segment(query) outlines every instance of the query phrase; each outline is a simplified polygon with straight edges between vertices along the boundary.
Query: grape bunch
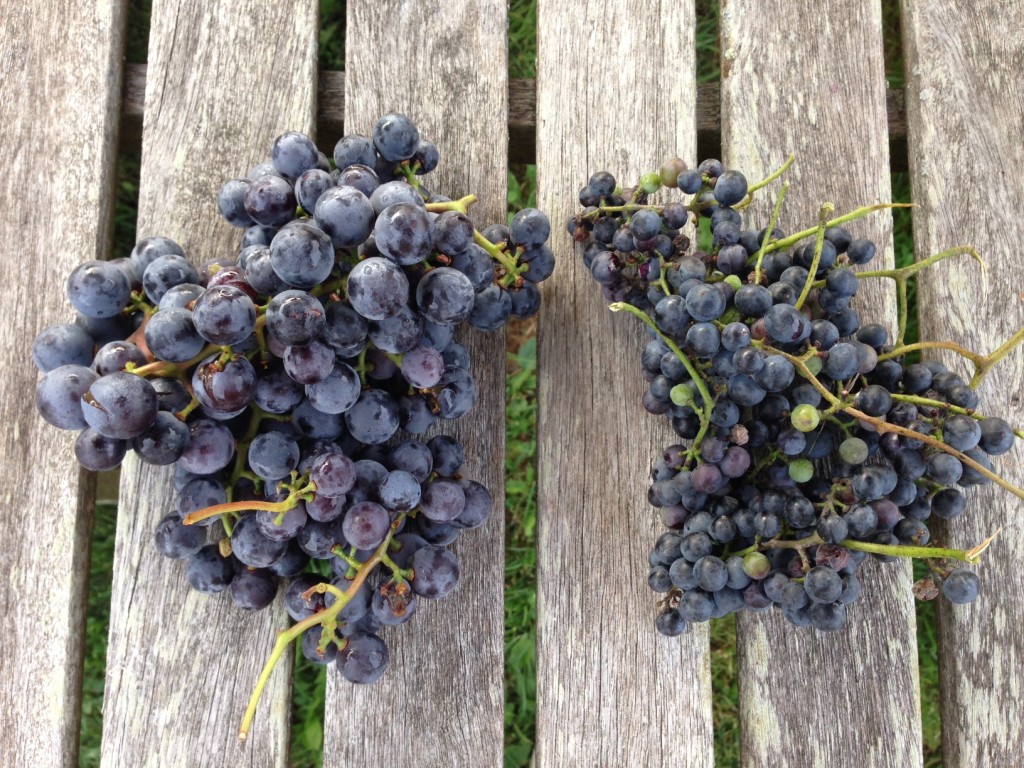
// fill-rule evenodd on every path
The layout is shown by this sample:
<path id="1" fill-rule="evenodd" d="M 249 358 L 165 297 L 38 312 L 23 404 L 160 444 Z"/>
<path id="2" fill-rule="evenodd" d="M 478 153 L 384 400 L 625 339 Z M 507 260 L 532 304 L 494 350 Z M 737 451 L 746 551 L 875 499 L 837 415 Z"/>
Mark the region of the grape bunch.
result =
<path id="1" fill-rule="evenodd" d="M 893 278 L 905 303 L 907 278 L 914 272 L 972 249 L 957 248 L 901 270 L 855 271 L 873 260 L 877 245 L 842 226 L 884 206 L 870 206 L 830 221 L 827 203 L 817 226 L 788 236 L 775 226 L 786 187 L 781 190 L 773 218 L 761 229 L 744 223 L 741 212 L 764 183 L 751 186 L 742 173 L 708 159 L 692 170 L 676 157 L 629 189 L 620 187 L 610 172 L 596 172 L 578 194 L 583 209 L 568 220 L 568 232 L 582 245 L 582 260 L 614 311 L 627 311 L 646 323 L 651 336 L 640 356 L 647 387 L 641 402 L 646 412 L 667 418 L 679 439 L 653 465 L 648 496 L 666 529 L 650 551 L 648 583 L 662 597 L 655 627 L 668 636 L 681 634 L 688 625 L 742 610 L 765 611 L 776 605 L 791 623 L 827 631 L 840 629 L 861 592 L 858 567 L 869 556 L 885 561 L 904 556 L 925 558 L 931 574 L 914 585 L 917 596 L 929 600 L 940 593 L 956 604 L 975 600 L 980 586 L 973 565 L 984 545 L 967 552 L 930 546 L 929 519 L 951 519 L 966 512 L 965 488 L 994 481 L 1024 498 L 1024 493 L 995 475 L 991 458 L 1008 452 L 1021 434 L 1000 417 L 981 415 L 976 389 L 988 368 L 1024 338 L 1023 330 L 987 358 L 964 353 L 978 368 L 971 382 L 936 361 L 914 362 L 907 356 L 930 344 L 904 344 L 905 317 L 894 341 L 883 324 L 863 323 L 852 302 L 863 279 Z M 683 193 L 668 202 L 652 203 L 650 196 L 662 189 Z"/>
<path id="2" fill-rule="evenodd" d="M 464 531 L 484 524 L 493 500 L 485 486 L 460 475 L 465 449 L 452 437 L 424 433 L 471 410 L 478 395 L 467 349 L 454 338 L 461 324 L 488 331 L 539 311 L 539 283 L 553 272 L 548 220 L 538 209 L 523 209 L 509 222 L 478 230 L 468 211 L 475 195 L 453 200 L 427 189 L 423 178 L 439 164 L 439 150 L 402 114 L 387 114 L 376 122 L 371 136 L 346 134 L 328 159 L 307 135 L 290 131 L 274 139 L 269 159 L 222 186 L 216 202 L 225 221 L 243 230 L 238 253 L 210 255 L 199 269 L 176 242 L 160 236 L 142 239 L 127 258 L 83 263 L 68 276 L 67 295 L 76 312 L 75 321 L 43 329 L 33 343 L 32 356 L 42 375 L 35 392 L 38 411 L 49 424 L 76 432 L 76 459 L 89 470 L 113 470 L 131 449 L 143 463 L 174 466 L 175 505 L 155 528 L 155 547 L 162 555 L 185 562 L 188 584 L 202 593 L 228 592 L 237 606 L 250 612 L 270 605 L 284 582 L 284 603 L 302 635 L 303 653 L 315 663 L 336 662 L 346 680 L 369 684 L 386 670 L 389 651 L 377 631 L 411 619 L 421 598 L 439 599 L 459 585 L 460 561 L 447 547 Z"/>

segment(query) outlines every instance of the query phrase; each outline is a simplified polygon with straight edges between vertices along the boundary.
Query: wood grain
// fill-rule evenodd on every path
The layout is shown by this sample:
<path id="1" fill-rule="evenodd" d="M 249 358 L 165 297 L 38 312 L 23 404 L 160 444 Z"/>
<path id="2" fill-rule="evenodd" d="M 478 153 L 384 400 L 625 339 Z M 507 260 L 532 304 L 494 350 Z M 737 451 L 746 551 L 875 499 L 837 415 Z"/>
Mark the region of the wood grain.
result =
<path id="1" fill-rule="evenodd" d="M 973 4 L 968 15 L 942 3 L 904 2 L 904 46 L 907 70 L 907 99 L 916 257 L 921 258 L 959 244 L 975 245 L 989 267 L 984 273 L 966 259 L 946 262 L 922 274 L 918 284 L 921 338 L 955 341 L 978 352 L 989 352 L 1024 325 L 1021 283 L 1020 216 L 1024 206 L 1024 92 L 1019 76 L 1024 66 L 1024 9 L 1018 4 L 990 1 Z M 944 757 L 946 768 L 1018 766 L 1024 753 L 1024 721 L 1020 716 L 1021 682 L 1024 678 L 1024 577 L 1016 554 L 1024 529 L 1020 501 L 994 486 L 969 490 L 967 513 L 938 532 L 952 546 L 968 548 L 1002 528 L 978 570 L 983 585 L 979 600 L 965 607 L 940 601 L 940 662 Z M 1024 420 L 1024 352 L 1018 347 L 979 386 L 982 413 L 1000 416 L 1018 427 Z M 1020 440 L 1011 452 L 995 459 L 997 472 L 1019 487 L 1024 481 Z M 952 357 L 940 358 L 969 379 L 970 364 Z"/>
<path id="2" fill-rule="evenodd" d="M 509 163 L 534 163 L 536 159 L 536 82 L 530 79 L 510 78 L 508 82 Z M 341 71 L 321 71 L 319 75 L 317 133 L 325 146 L 332 145 L 343 134 L 345 113 L 344 94 L 345 73 Z M 719 154 L 721 139 L 720 85 L 716 83 L 697 84 L 696 99 L 697 153 L 701 158 Z M 125 90 L 121 137 L 122 151 L 137 151 L 140 143 L 146 70 L 146 64 L 128 64 L 125 73 Z M 906 120 L 903 89 L 886 90 L 886 100 L 892 169 L 898 171 L 906 171 Z"/>
<path id="3" fill-rule="evenodd" d="M 94 477 L 79 470 L 72 449 L 74 435 L 45 424 L 33 408 L 37 375 L 29 350 L 36 333 L 50 324 L 70 322 L 75 315 L 65 296 L 65 282 L 72 269 L 83 261 L 104 258 L 108 249 L 113 205 L 114 156 L 120 108 L 125 3 L 63 2 L 32 6 L 24 3 L 5 6 L 0 33 L 0 80 L 5 84 L 0 106 L 0 154 L 6 165 L 0 181 L 0 286 L 5 321 L 0 326 L 0 424 L 4 424 L 0 441 L 0 532 L 5 543 L 5 577 L 0 588 L 0 611 L 5 618 L 5 651 L 0 656 L 0 706 L 5 724 L 0 734 L 0 765 L 77 765 L 85 610 Z M 69 46 L 77 53 L 72 58 L 53 55 Z"/>
<path id="4" fill-rule="evenodd" d="M 494 513 L 483 528 L 465 532 L 453 548 L 462 563 L 461 587 L 436 604 L 423 600 L 412 622 L 384 633 L 391 652 L 388 674 L 371 686 L 354 686 L 329 670 L 325 731 L 324 765 L 494 768 L 502 764 L 503 724 L 503 511 L 505 334 L 474 332 L 461 337 L 469 349 L 480 394 L 474 410 L 456 422 L 442 423 L 438 431 L 454 435 L 465 445 L 467 461 L 462 473 L 488 486 L 494 498 Z M 416 2 L 354 0 L 348 3 L 345 96 L 347 130 L 369 135 L 378 117 L 392 110 L 408 114 L 440 150 L 441 164 L 425 181 L 426 186 L 455 198 L 473 192 L 480 200 L 471 211 L 478 229 L 505 220 L 507 188 L 507 9 L 504 2 L 453 3 L 436 0 Z"/>
<path id="5" fill-rule="evenodd" d="M 289 624 L 281 600 L 257 615 L 242 615 L 225 592 L 210 598 L 189 589 L 182 564 L 160 557 L 152 547 L 152 531 L 158 520 L 174 507 L 170 472 L 132 461 L 123 466 L 115 551 L 102 754 L 104 766 L 233 765 L 286 766 L 292 665 L 287 657 L 272 676 L 246 746 L 237 743 L 238 727 L 250 692 L 278 631 Z M 147 86 L 138 226 L 139 238 L 159 234 L 178 240 L 195 264 L 238 251 L 240 234 L 218 218 L 215 195 L 223 181 L 244 174 L 251 165 L 268 156 L 271 139 L 285 130 L 312 130 L 315 111 L 317 5 L 313 0 L 284 4 L 260 4 L 238 14 L 237 4 L 223 0 L 159 0 L 153 5 Z"/>
<path id="6" fill-rule="evenodd" d="M 609 169 L 622 184 L 630 184 L 676 154 L 692 163 L 695 153 L 694 6 L 675 2 L 539 2 L 538 149 L 539 206 L 550 215 L 557 270 L 545 286 L 538 342 L 538 606 L 537 765 L 543 768 L 567 766 L 705 766 L 714 762 L 707 626 L 694 627 L 680 638 L 663 638 L 654 629 L 656 598 L 647 585 L 647 557 L 662 526 L 646 499 L 650 466 L 675 439 L 666 421 L 648 416 L 639 404 L 644 386 L 639 361 L 645 337 L 639 323 L 625 314 L 613 315 L 584 267 L 563 222 L 578 209 L 576 193 L 596 170 Z"/>
<path id="7" fill-rule="evenodd" d="M 788 232 L 816 225 L 821 202 L 832 201 L 838 214 L 863 205 L 891 200 L 880 4 L 872 0 L 832 0 L 815 7 L 814 23 L 808 28 L 805 6 L 779 1 L 766 4 L 732 0 L 721 11 L 723 70 L 723 154 L 727 166 L 742 169 L 750 179 L 760 179 L 779 166 L 790 153 L 797 155 L 779 225 Z M 777 612 L 742 615 L 738 625 L 742 752 L 744 765 L 910 766 L 921 763 L 921 733 L 916 641 L 909 565 L 866 563 L 860 573 L 864 597 L 850 609 L 847 627 L 834 634 L 795 629 Z M 855 303 L 865 321 L 883 322 L 895 329 L 895 294 L 889 281 L 863 281 Z M 873 269 L 893 265 L 891 218 L 886 212 L 849 225 L 855 236 L 872 238 L 880 247 Z M 780 183 L 752 206 L 753 217 L 744 223 L 757 229 L 767 224 Z"/>

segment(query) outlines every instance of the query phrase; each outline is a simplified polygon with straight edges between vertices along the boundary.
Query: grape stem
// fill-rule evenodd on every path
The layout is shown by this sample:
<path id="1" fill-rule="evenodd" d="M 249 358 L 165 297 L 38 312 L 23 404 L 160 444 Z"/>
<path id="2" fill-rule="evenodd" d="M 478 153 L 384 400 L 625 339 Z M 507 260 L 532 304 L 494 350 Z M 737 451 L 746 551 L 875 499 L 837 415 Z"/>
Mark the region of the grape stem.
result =
<path id="1" fill-rule="evenodd" d="M 876 554 L 924 559 L 953 559 L 971 564 L 977 564 L 980 560 L 980 556 L 1001 531 L 997 532 L 970 550 L 963 550 L 925 546 L 899 545 L 886 545 L 850 539 L 843 540 L 838 545 L 849 549 Z M 794 549 L 802 553 L 805 549 L 827 543 L 816 531 L 811 536 L 797 540 L 772 540 L 762 541 L 733 554 L 737 556 L 744 556 L 756 551 L 768 549 Z"/>
<path id="2" fill-rule="evenodd" d="M 514 280 L 518 278 L 520 274 L 527 267 L 520 267 L 513 258 L 509 257 L 497 244 L 492 243 L 478 230 L 474 229 L 474 241 L 488 253 L 492 259 L 498 262 L 505 268 L 507 273 Z"/>
<path id="3" fill-rule="evenodd" d="M 514 282 L 525 268 L 518 265 L 514 259 L 510 257 L 497 245 L 486 239 L 480 231 L 474 228 L 474 241 L 486 251 L 492 259 L 500 263 Z M 476 202 L 478 198 L 471 194 L 454 201 L 435 203 L 428 203 L 425 207 L 428 212 L 439 213 L 452 210 L 467 214 L 469 206 Z"/>
<path id="4" fill-rule="evenodd" d="M 969 385 L 973 388 L 977 388 L 993 367 L 1016 347 L 1024 341 L 1024 328 L 1022 328 L 996 349 L 987 355 L 981 355 L 965 348 L 955 342 L 935 341 L 926 341 L 900 346 L 887 353 L 878 356 L 879 361 L 891 359 L 912 351 L 926 349 L 947 349 L 971 361 L 976 369 Z"/>
<path id="5" fill-rule="evenodd" d="M 986 416 L 973 410 L 960 407 L 946 402 L 914 395 L 894 394 L 890 394 L 893 400 L 901 401 L 924 406 L 942 409 L 950 412 L 969 416 L 980 421 L 986 419 Z M 1024 440 L 1024 430 L 1017 428 L 1012 428 L 1014 435 Z"/>
<path id="6" fill-rule="evenodd" d="M 614 312 L 625 311 L 645 322 L 676 356 L 683 364 L 692 380 L 694 381 L 703 400 L 703 408 L 698 414 L 701 426 L 698 433 L 693 442 L 690 451 L 694 452 L 699 448 L 706 433 L 710 426 L 711 414 L 714 402 L 701 375 L 687 356 L 672 339 L 664 335 L 652 318 L 637 307 L 624 302 L 616 302 L 609 305 L 609 309 Z"/>
<path id="7" fill-rule="evenodd" d="M 665 296 L 673 295 L 667 282 L 666 267 L 665 258 L 659 255 L 659 278 L 658 282 Z"/>
<path id="8" fill-rule="evenodd" d="M 797 310 L 801 309 L 811 290 L 811 285 L 817 273 L 824 242 L 827 220 L 829 215 L 835 211 L 834 203 L 827 202 L 821 205 L 819 213 L 819 224 L 812 261 L 805 284 L 795 306 Z"/>
<path id="9" fill-rule="evenodd" d="M 764 351 L 783 356 L 791 362 L 805 379 L 832 405 L 839 403 L 841 412 L 872 425 L 879 433 L 890 432 L 915 439 L 953 456 L 982 475 L 1019 498 L 1024 499 L 1024 491 L 1005 480 L 973 459 L 943 442 L 932 437 L 885 421 L 867 414 L 840 400 L 827 389 L 808 368 L 804 359 L 772 348 L 768 345 L 758 344 Z"/>
<path id="10" fill-rule="evenodd" d="M 652 210 L 661 213 L 664 206 L 653 204 L 628 203 L 623 205 L 615 206 L 599 206 L 594 210 L 580 216 L 584 219 L 597 218 L 602 214 L 611 213 L 625 213 L 630 214 L 642 210 Z"/>
<path id="11" fill-rule="evenodd" d="M 761 265 L 764 255 L 772 250 L 768 247 L 768 243 L 774 230 L 780 214 L 782 204 L 789 188 L 789 183 L 784 183 L 780 190 L 775 206 L 759 250 L 756 256 L 755 267 L 754 284 L 760 284 L 761 269 Z"/>
<path id="12" fill-rule="evenodd" d="M 985 270 L 985 263 L 975 249 L 970 246 L 958 246 L 901 268 L 858 272 L 858 279 L 882 277 L 887 277 L 893 279 L 897 285 L 899 308 L 898 329 L 895 347 L 903 346 L 908 316 L 908 279 L 917 272 L 929 267 L 947 258 L 959 255 L 970 255 L 980 263 Z"/>
<path id="13" fill-rule="evenodd" d="M 296 507 L 299 499 L 297 495 L 290 495 L 285 499 L 279 502 L 253 501 L 241 501 L 224 503 L 207 507 L 188 514 L 183 520 L 184 525 L 192 525 L 203 520 L 220 515 L 249 511 L 286 512 Z"/>
<path id="14" fill-rule="evenodd" d="M 429 203 L 425 204 L 426 211 L 434 213 L 441 213 L 454 210 L 468 215 L 468 207 L 478 201 L 477 195 L 469 194 L 457 200 L 452 201 Z"/>
<path id="15" fill-rule="evenodd" d="M 826 222 L 826 228 L 837 226 L 856 219 L 862 218 L 876 211 L 890 209 L 915 207 L 910 203 L 881 203 L 859 208 Z M 801 231 L 772 243 L 765 248 L 765 252 L 772 252 L 787 249 L 801 240 L 816 234 L 818 230 L 818 226 Z"/>
<path id="16" fill-rule="evenodd" d="M 760 181 L 750 186 L 747 193 L 747 199 L 737 207 L 745 207 L 752 201 L 754 192 L 766 186 L 786 172 L 795 161 L 795 154 L 790 154 L 786 161 L 775 171 Z"/>
<path id="17" fill-rule="evenodd" d="M 174 376 L 187 370 L 200 362 L 208 356 L 222 350 L 221 345 L 207 344 L 197 355 L 186 361 L 179 363 L 157 360 L 135 368 L 130 362 L 126 367 L 126 371 L 145 378 L 150 376 L 159 377 Z"/>
<path id="18" fill-rule="evenodd" d="M 238 737 L 241 742 L 246 739 L 256 713 L 258 703 L 274 668 L 290 644 L 308 629 L 318 624 L 325 625 L 329 622 L 336 623 L 338 614 L 351 600 L 363 585 L 372 570 L 381 562 L 394 535 L 405 516 L 400 514 L 391 525 L 390 531 L 371 557 L 360 565 L 354 578 L 349 586 L 344 592 L 328 583 L 320 583 L 310 590 L 308 594 L 314 591 L 321 593 L 329 592 L 335 596 L 335 602 L 330 606 L 310 617 L 278 633 L 273 650 L 262 670 L 253 691 L 243 717 Z"/>

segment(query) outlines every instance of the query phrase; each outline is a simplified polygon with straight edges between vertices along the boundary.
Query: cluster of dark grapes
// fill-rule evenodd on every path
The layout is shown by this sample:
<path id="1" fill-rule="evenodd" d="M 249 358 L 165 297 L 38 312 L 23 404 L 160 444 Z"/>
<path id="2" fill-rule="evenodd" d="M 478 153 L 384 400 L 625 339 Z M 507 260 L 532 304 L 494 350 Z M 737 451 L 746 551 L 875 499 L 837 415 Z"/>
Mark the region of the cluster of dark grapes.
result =
<path id="1" fill-rule="evenodd" d="M 35 399 L 43 419 L 60 428 L 79 431 L 74 450 L 81 465 L 96 472 L 117 467 L 130 448 L 144 463 L 175 466 L 176 507 L 155 528 L 155 548 L 166 557 L 187 561 L 187 582 L 203 594 L 227 590 L 238 607 L 254 611 L 270 605 L 284 579 L 286 607 L 296 621 L 310 618 L 344 594 L 347 602 L 334 619 L 308 628 L 301 643 L 308 659 L 325 664 L 335 659 L 346 680 L 371 683 L 385 671 L 389 652 L 377 633 L 380 626 L 404 623 L 415 613 L 418 598 L 440 598 L 458 585 L 460 566 L 447 545 L 488 518 L 493 500 L 485 486 L 460 476 L 464 448 L 447 435 L 416 439 L 440 422 L 467 414 L 478 396 L 467 349 L 454 339 L 461 323 L 489 331 L 538 311 L 540 298 L 536 283 L 552 274 L 548 219 L 536 209 L 521 210 L 510 223 L 478 231 L 466 210 L 473 196 L 456 201 L 428 191 L 421 178 L 438 164 L 438 151 L 405 115 L 389 114 L 378 120 L 370 137 L 350 133 L 337 142 L 331 162 L 304 133 L 284 133 L 273 142 L 270 159 L 223 186 L 216 200 L 223 218 L 244 231 L 240 252 L 196 268 L 176 242 L 162 237 L 145 238 L 127 258 L 83 263 L 70 274 L 66 292 L 77 313 L 74 322 L 43 329 L 31 350 L 41 373 Z M 327 593 L 309 589 L 333 577 Z"/>
<path id="2" fill-rule="evenodd" d="M 666 527 L 649 556 L 649 585 L 664 596 L 655 626 L 665 635 L 681 634 L 688 624 L 743 610 L 764 611 L 776 604 L 792 624 L 837 631 L 861 592 L 857 568 L 869 554 L 886 561 L 930 542 L 929 518 L 953 519 L 965 510 L 963 487 L 991 481 L 960 455 L 991 471 L 989 457 L 1009 451 L 1015 434 L 1004 419 L 979 416 L 977 392 L 939 362 L 908 363 L 894 346 L 884 325 L 863 322 L 851 302 L 859 287 L 854 267 L 872 261 L 877 246 L 839 226 L 820 227 L 813 235 L 788 241 L 782 231 L 744 227 L 740 212 L 750 193 L 745 175 L 708 159 L 692 170 L 675 158 L 633 188 L 621 189 L 610 172 L 595 173 L 578 197 L 584 209 L 569 220 L 567 229 L 582 246 L 582 259 L 607 299 L 647 321 L 653 337 L 641 353 L 647 386 L 642 405 L 649 413 L 666 416 L 683 443 L 670 446 L 653 466 L 649 497 Z M 953 602 L 969 602 L 978 595 L 978 578 L 973 570 L 930 559 L 933 575 L 914 586 L 918 596 L 931 599 L 940 592 Z M 651 205 L 647 197 L 662 187 L 683 192 L 682 199 Z"/>

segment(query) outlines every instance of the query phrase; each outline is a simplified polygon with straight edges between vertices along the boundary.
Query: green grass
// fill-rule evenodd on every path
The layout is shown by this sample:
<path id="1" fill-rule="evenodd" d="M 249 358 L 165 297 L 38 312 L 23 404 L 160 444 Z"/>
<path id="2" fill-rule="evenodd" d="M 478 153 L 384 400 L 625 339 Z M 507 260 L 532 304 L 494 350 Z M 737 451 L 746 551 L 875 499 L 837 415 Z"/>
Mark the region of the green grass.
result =
<path id="1" fill-rule="evenodd" d="M 533 323 L 518 323 L 509 326 L 508 375 L 506 386 L 506 448 L 505 687 L 505 768 L 528 766 L 535 738 L 536 643 L 536 343 Z M 80 765 L 98 765 L 113 541 L 116 512 L 112 506 L 100 505 L 96 517 L 86 633 L 86 655 Z M 716 763 L 720 766 L 739 765 L 739 700 L 734 617 L 711 622 L 710 635 Z M 313 768 L 322 764 L 326 671 L 296 655 L 292 717 L 291 766 Z M 938 710 L 938 669 L 934 603 L 917 604 L 926 768 L 941 766 L 941 727 Z M 536 77 L 536 0 L 511 0 L 509 8 L 509 76 L 516 79 Z M 119 158 L 113 256 L 127 255 L 135 241 L 140 157 L 128 155 Z M 714 82 L 719 78 L 718 3 L 713 0 L 697 0 L 696 52 L 698 82 Z M 345 0 L 320 0 L 319 66 L 324 70 L 344 69 Z M 125 56 L 129 62 L 145 62 L 149 28 L 150 0 L 131 0 Z M 898 2 L 885 0 L 882 12 L 886 33 L 886 73 L 891 88 L 903 83 L 898 24 Z M 536 203 L 536 165 L 511 167 L 508 192 L 510 214 Z M 898 265 L 914 259 L 910 211 L 895 211 L 894 216 L 894 245 Z M 909 199 L 909 176 L 893 173 L 893 198 L 898 201 Z M 907 340 L 916 338 L 916 317 L 911 316 Z"/>
<path id="2" fill-rule="evenodd" d="M 80 752 L 79 765 L 84 766 L 99 766 L 102 726 L 102 707 L 105 679 L 105 667 L 111 599 L 112 570 L 116 516 L 116 506 L 109 504 L 98 504 L 95 513 L 92 552 L 89 573 L 89 584 L 85 633 L 85 660 L 83 678 L 83 698 L 79 748 Z"/>

